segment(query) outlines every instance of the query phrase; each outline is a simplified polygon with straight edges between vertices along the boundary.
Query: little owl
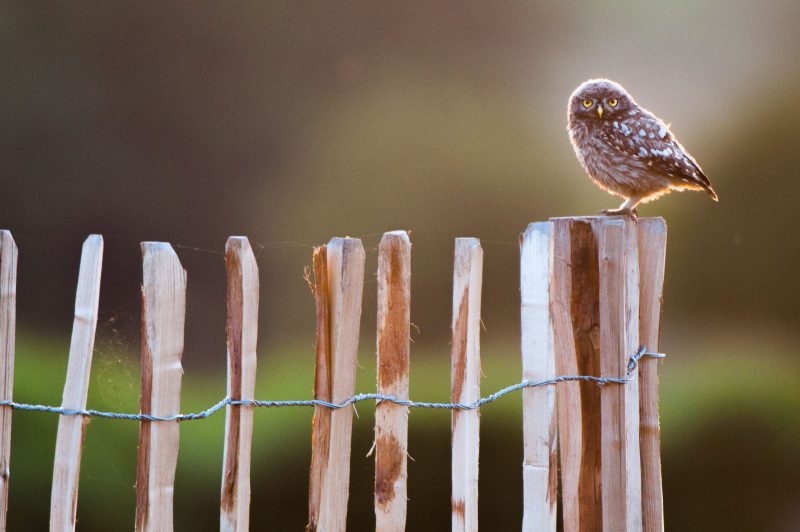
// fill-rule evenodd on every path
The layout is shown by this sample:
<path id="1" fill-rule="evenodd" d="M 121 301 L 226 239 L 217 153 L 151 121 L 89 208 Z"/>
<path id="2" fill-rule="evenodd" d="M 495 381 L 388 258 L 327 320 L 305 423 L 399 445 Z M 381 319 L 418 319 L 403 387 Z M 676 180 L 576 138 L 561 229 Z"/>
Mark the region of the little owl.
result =
<path id="1" fill-rule="evenodd" d="M 665 123 L 647 110 L 639 106 L 620 84 L 605 78 L 585 81 L 571 95 L 568 104 L 568 129 L 570 138 L 578 159 L 590 178 L 601 188 L 625 199 L 619 209 L 603 210 L 603 214 L 635 215 L 638 203 L 651 201 L 673 190 L 705 190 L 715 202 L 718 198 L 708 179 L 694 159 L 675 138 Z"/>

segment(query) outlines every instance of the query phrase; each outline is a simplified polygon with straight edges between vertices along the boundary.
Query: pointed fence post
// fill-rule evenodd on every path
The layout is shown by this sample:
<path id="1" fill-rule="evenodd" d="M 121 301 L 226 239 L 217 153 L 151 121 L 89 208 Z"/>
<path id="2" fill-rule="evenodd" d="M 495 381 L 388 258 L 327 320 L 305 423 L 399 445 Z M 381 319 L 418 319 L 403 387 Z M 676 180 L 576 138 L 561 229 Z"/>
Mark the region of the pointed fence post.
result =
<path id="1" fill-rule="evenodd" d="M 251 400 L 255 399 L 257 330 L 258 325 L 259 283 L 258 267 L 248 239 L 244 237 L 229 237 L 226 247 L 227 284 L 227 353 L 228 357 L 227 396 L 235 400 Z M 221 497 L 221 520 L 220 527 L 222 531 L 249 531 L 251 449 L 253 428 L 253 407 L 248 405 L 227 405 L 226 410 L 226 422 Z"/>
<path id="2" fill-rule="evenodd" d="M 98 314 L 101 274 L 104 242 L 100 235 L 90 235 L 83 244 L 76 296 L 74 319 L 66 379 L 63 393 L 62 408 L 72 410 L 85 410 L 87 398 Z M 80 465 L 85 428 L 89 418 L 75 415 L 61 415 L 59 418 L 51 494 L 50 521 L 50 532 L 75 530 Z"/>
<path id="3" fill-rule="evenodd" d="M 330 392 L 330 401 L 339 404 L 354 395 L 364 274 L 365 253 L 360 239 L 349 238 L 333 238 L 326 247 L 326 261 L 328 297 L 321 300 L 328 302 L 327 316 L 329 321 L 328 358 L 321 372 L 317 366 L 318 379 L 329 379 L 327 388 Z M 313 441 L 309 517 L 308 529 L 329 532 L 345 531 L 349 490 L 350 454 L 353 409 L 349 407 L 337 409 L 330 413 L 327 439 L 315 435 Z M 312 486 L 314 482 L 321 482 L 321 488 Z M 323 392 L 327 386 L 321 385 L 319 390 Z M 315 432 L 319 427 L 315 424 Z"/>
<path id="4" fill-rule="evenodd" d="M 521 343 L 523 379 L 533 383 L 555 378 L 555 356 L 550 303 L 550 288 L 553 276 L 554 235 L 552 222 L 531 223 L 521 238 Z M 557 483 L 557 430 L 555 410 L 556 391 L 554 385 L 523 389 L 523 426 L 524 448 L 523 473 L 523 532 L 556 532 Z"/>
<path id="5" fill-rule="evenodd" d="M 186 274 L 171 246 L 166 243 L 144 241 L 142 245 L 143 261 L 143 284 L 142 289 L 143 309 L 142 318 L 141 413 L 160 417 L 169 417 L 180 414 L 180 392 L 182 376 L 181 358 L 183 353 L 186 291 Z M 140 423 L 136 489 L 137 501 L 135 529 L 139 532 L 169 532 L 173 530 L 173 493 L 179 441 L 179 421 L 149 421 L 145 420 Z"/>
<path id="6" fill-rule="evenodd" d="M 379 246 L 377 332 L 377 367 L 378 393 L 408 401 L 409 382 L 411 245 L 408 235 L 404 230 L 385 233 Z M 382 401 L 376 406 L 375 429 L 376 463 L 375 468 L 375 495 L 376 530 L 388 532 L 405 530 L 407 503 L 407 477 L 408 407 Z"/>
<path id="7" fill-rule="evenodd" d="M 451 375 L 451 400 L 455 403 L 470 404 L 480 399 L 480 348 L 479 344 L 483 254 L 479 240 L 474 238 L 457 238 L 455 246 L 453 297 Z M 452 532 L 478 531 L 478 468 L 479 446 L 479 410 L 452 410 Z"/>
<path id="8" fill-rule="evenodd" d="M 662 481 L 661 474 L 659 414 L 659 394 L 658 369 L 661 363 L 658 359 L 647 358 L 640 361 L 639 372 L 640 412 L 640 436 L 642 479 L 642 508 L 643 530 L 647 532 L 663 532 L 664 528 Z M 639 320 L 640 342 L 652 352 L 658 352 L 660 321 L 665 265 L 667 228 L 663 218 L 639 219 L 638 227 L 640 289 Z"/>
<path id="9" fill-rule="evenodd" d="M 16 297 L 17 263 L 18 252 L 17 247 L 10 232 L 3 229 L 0 233 L 0 400 L 12 402 L 13 396 L 14 363 L 15 353 Z M 0 411 L 0 531 L 5 531 L 7 514 L 10 471 L 10 453 L 12 409 L 8 406 L 1 406 Z"/>

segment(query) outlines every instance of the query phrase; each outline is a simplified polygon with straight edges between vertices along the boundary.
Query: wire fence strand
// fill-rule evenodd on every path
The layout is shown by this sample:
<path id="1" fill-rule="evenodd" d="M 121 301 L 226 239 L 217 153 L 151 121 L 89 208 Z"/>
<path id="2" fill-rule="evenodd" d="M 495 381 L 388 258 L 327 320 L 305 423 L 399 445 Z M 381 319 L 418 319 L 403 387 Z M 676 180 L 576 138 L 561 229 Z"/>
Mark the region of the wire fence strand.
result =
<path id="1" fill-rule="evenodd" d="M 593 382 L 600 386 L 611 384 L 627 384 L 636 378 L 636 370 L 642 357 L 665 358 L 664 354 L 650 352 L 643 346 L 629 358 L 626 375 L 622 377 L 609 377 L 578 375 L 574 376 L 559 376 L 548 380 L 536 381 L 525 380 L 506 387 L 471 403 L 453 403 L 421 402 L 401 399 L 391 395 L 372 393 L 357 394 L 337 403 L 314 399 L 308 400 L 283 400 L 279 401 L 259 400 L 242 400 L 226 397 L 207 409 L 196 413 L 179 414 L 171 416 L 158 416 L 142 413 L 123 413 L 94 410 L 76 410 L 44 405 L 22 403 L 6 400 L 0 402 L 0 407 L 5 406 L 16 410 L 45 412 L 68 416 L 78 415 L 92 417 L 138 421 L 188 421 L 208 418 L 216 412 L 229 405 L 244 405 L 254 407 L 270 408 L 319 406 L 331 409 L 338 409 L 350 406 L 360 402 L 373 400 L 379 403 L 384 401 L 411 408 L 462 410 L 475 410 L 504 396 L 522 389 L 553 385 L 563 382 L 578 381 Z"/>

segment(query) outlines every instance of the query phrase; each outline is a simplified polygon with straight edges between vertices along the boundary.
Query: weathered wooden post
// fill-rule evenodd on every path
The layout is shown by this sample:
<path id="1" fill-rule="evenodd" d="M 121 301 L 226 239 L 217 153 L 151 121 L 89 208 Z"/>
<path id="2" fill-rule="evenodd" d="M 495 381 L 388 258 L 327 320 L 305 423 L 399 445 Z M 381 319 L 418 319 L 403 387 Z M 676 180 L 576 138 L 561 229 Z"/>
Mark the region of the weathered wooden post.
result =
<path id="1" fill-rule="evenodd" d="M 656 348 L 664 256 L 666 227 L 662 219 L 644 219 L 600 216 L 553 219 L 553 266 L 550 296 L 557 374 L 624 377 L 628 370 L 628 361 L 643 342 L 652 350 Z M 660 460 L 658 451 L 657 380 L 653 361 L 648 361 L 641 371 L 644 380 L 635 379 L 623 385 L 600 386 L 591 382 L 569 382 L 560 384 L 557 391 L 559 444 L 560 448 L 563 516 L 565 532 L 596 530 L 660 530 L 664 527 L 661 513 Z M 642 399 L 642 416 L 645 424 L 640 430 L 640 392 Z M 547 409 L 537 415 L 547 417 Z"/>
<path id="2" fill-rule="evenodd" d="M 451 399 L 453 403 L 470 404 L 480 399 L 480 316 L 483 262 L 483 251 L 477 238 L 457 238 L 455 246 L 453 293 L 451 372 Z M 479 446 L 479 410 L 452 410 L 452 501 L 452 532 L 473 532 L 478 530 L 478 468 Z"/>
<path id="3" fill-rule="evenodd" d="M 98 315 L 103 249 L 103 238 L 99 235 L 90 235 L 83 244 L 76 297 L 74 317 L 66 380 L 63 393 L 62 408 L 72 410 L 84 410 L 86 406 Z M 79 479 L 84 434 L 88 417 L 62 414 L 59 418 L 51 495 L 50 531 L 70 531 L 75 529 Z"/>
<path id="4" fill-rule="evenodd" d="M 17 260 L 18 250 L 10 231 L 2 230 L 0 234 L 0 399 L 7 401 L 12 401 L 14 373 L 16 309 Z M 6 524 L 10 470 L 11 416 L 12 408 L 4 405 L 0 410 L 0 531 L 6 531 Z"/>
<path id="5" fill-rule="evenodd" d="M 354 395 L 356 370 L 364 274 L 365 253 L 360 239 L 334 238 L 323 248 L 316 249 L 314 254 L 315 296 L 317 303 L 317 349 L 315 387 L 315 399 L 339 403 Z M 309 517 L 308 530 L 338 532 L 345 530 L 349 489 L 350 453 L 353 410 L 348 407 L 331 411 L 324 407 L 316 407 L 313 423 L 312 456 L 310 478 Z"/>
<path id="6" fill-rule="evenodd" d="M 142 313 L 142 352 L 140 409 L 142 413 L 160 417 L 171 417 L 179 414 L 182 373 L 181 359 L 183 354 L 186 293 L 186 273 L 172 247 L 167 243 L 145 242 L 141 244 L 143 258 Z M 173 530 L 173 506 L 174 484 L 179 448 L 179 421 L 143 421 L 140 425 L 136 486 L 137 500 L 135 527 L 136 532 L 168 532 Z"/>
<path id="7" fill-rule="evenodd" d="M 405 400 L 409 399 L 410 318 L 411 243 L 405 230 L 385 233 L 379 246 L 378 283 L 377 341 L 377 367 L 378 393 L 392 396 Z M 407 502 L 408 407 L 386 401 L 376 405 L 375 422 L 375 498 L 376 530 L 387 532 L 405 530 Z"/>

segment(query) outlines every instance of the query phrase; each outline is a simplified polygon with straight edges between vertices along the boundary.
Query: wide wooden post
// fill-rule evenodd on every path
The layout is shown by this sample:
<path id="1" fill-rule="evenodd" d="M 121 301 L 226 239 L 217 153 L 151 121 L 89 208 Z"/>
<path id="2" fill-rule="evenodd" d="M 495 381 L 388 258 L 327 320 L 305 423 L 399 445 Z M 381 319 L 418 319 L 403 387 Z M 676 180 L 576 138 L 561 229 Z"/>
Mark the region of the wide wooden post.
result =
<path id="1" fill-rule="evenodd" d="M 65 385 L 63 393 L 62 408 L 70 410 L 84 410 L 86 406 L 98 313 L 104 239 L 99 235 L 90 235 L 83 245 L 76 296 L 74 319 Z M 51 493 L 50 532 L 75 530 L 80 466 L 85 427 L 88 417 L 62 414 L 59 418 Z"/>
<path id="2" fill-rule="evenodd" d="M 384 234 L 379 247 L 377 331 L 377 367 L 378 393 L 408 400 L 409 389 L 411 243 L 406 231 L 395 231 Z M 408 407 L 382 401 L 376 406 L 375 423 L 375 498 L 376 530 L 387 532 L 405 530 L 407 498 Z"/>
<path id="3" fill-rule="evenodd" d="M 653 358 L 645 358 L 640 361 L 639 370 L 640 416 L 640 437 L 642 476 L 642 508 L 643 528 L 644 532 L 663 532 L 664 528 L 662 481 L 661 475 L 658 378 L 658 371 L 661 361 Z M 640 290 L 639 319 L 640 342 L 652 352 L 658 352 L 660 321 L 665 265 L 667 228 L 663 218 L 639 219 L 638 228 Z"/>
<path id="4" fill-rule="evenodd" d="M 360 239 L 334 238 L 328 243 L 324 256 L 315 250 L 315 267 L 324 263 L 326 267 L 325 294 L 316 296 L 318 302 L 326 305 L 327 309 L 320 311 L 318 306 L 317 364 L 315 383 L 315 398 L 329 397 L 329 401 L 337 403 L 343 402 L 354 394 L 364 274 L 365 253 Z M 334 410 L 318 421 L 315 413 L 311 473 L 308 529 L 330 532 L 345 531 L 349 490 L 350 451 L 353 410 L 348 407 Z M 326 429 L 327 435 L 317 434 L 317 431 Z M 319 318 L 327 319 L 327 324 L 320 324 Z M 315 292 L 323 288 L 318 283 Z M 326 357 L 326 361 L 320 362 L 320 356 Z M 322 325 L 323 335 L 319 332 Z"/>
<path id="5" fill-rule="evenodd" d="M 550 296 L 553 273 L 553 256 L 554 232 L 552 222 L 531 223 L 521 238 L 521 343 L 523 380 L 537 382 L 553 379 L 556 375 Z M 523 469 L 523 532 L 556 532 L 557 485 L 557 437 L 555 407 L 556 390 L 554 386 L 523 389 L 523 426 L 524 446 Z"/>
<path id="6" fill-rule="evenodd" d="M 143 254 L 141 399 L 140 409 L 141 413 L 161 417 L 171 417 L 179 414 L 182 373 L 181 359 L 183 354 L 186 292 L 186 275 L 171 245 L 158 242 L 143 242 L 142 247 Z M 179 442 L 179 421 L 149 421 L 145 420 L 140 423 L 136 489 L 137 503 L 135 529 L 139 532 L 169 532 L 173 530 L 173 494 Z"/>
<path id="7" fill-rule="evenodd" d="M 640 264 L 660 263 L 663 280 L 663 240 L 647 242 L 640 251 L 639 240 L 651 237 L 649 227 L 658 221 L 602 216 L 598 217 L 554 219 L 554 270 L 551 299 L 556 350 L 556 372 L 560 375 L 590 375 L 622 378 L 627 375 L 629 358 L 638 351 L 640 343 Z M 603 387 L 591 382 L 572 382 L 560 384 L 557 392 L 564 528 L 565 532 L 599 530 L 639 531 L 643 526 L 642 459 L 640 455 L 639 380 L 635 379 L 623 385 L 611 384 Z M 657 326 L 658 319 L 650 298 L 660 298 L 660 283 L 655 296 L 645 294 L 641 300 L 647 302 L 648 327 Z M 653 286 L 651 267 L 647 266 L 647 285 Z M 652 395 L 652 387 L 648 387 L 648 400 L 658 402 Z"/>
<path id="8" fill-rule="evenodd" d="M 483 258 L 483 251 L 477 238 L 457 238 L 455 247 L 453 294 L 451 373 L 451 400 L 455 403 L 470 404 L 480 399 L 480 316 Z M 452 411 L 452 532 L 478 531 L 478 468 L 479 446 L 479 410 L 457 410 Z"/>
<path id="9" fill-rule="evenodd" d="M 0 400 L 9 401 L 13 399 L 14 360 L 15 354 L 16 298 L 17 264 L 18 250 L 10 231 L 2 230 L 0 234 Z M 12 409 L 8 406 L 1 406 L 0 411 L 0 532 L 4 532 L 6 528 L 10 471 L 10 453 Z"/>
<path id="10" fill-rule="evenodd" d="M 253 400 L 255 396 L 256 370 L 257 360 L 256 354 L 258 321 L 259 283 L 258 267 L 248 239 L 244 237 L 229 237 L 226 247 L 227 284 L 227 356 L 228 360 L 227 383 L 227 396 L 234 400 Z M 248 405 L 227 405 L 226 410 L 225 438 L 221 496 L 221 518 L 220 527 L 222 531 L 249 531 L 250 497 L 250 473 L 253 424 L 253 407 Z"/>

